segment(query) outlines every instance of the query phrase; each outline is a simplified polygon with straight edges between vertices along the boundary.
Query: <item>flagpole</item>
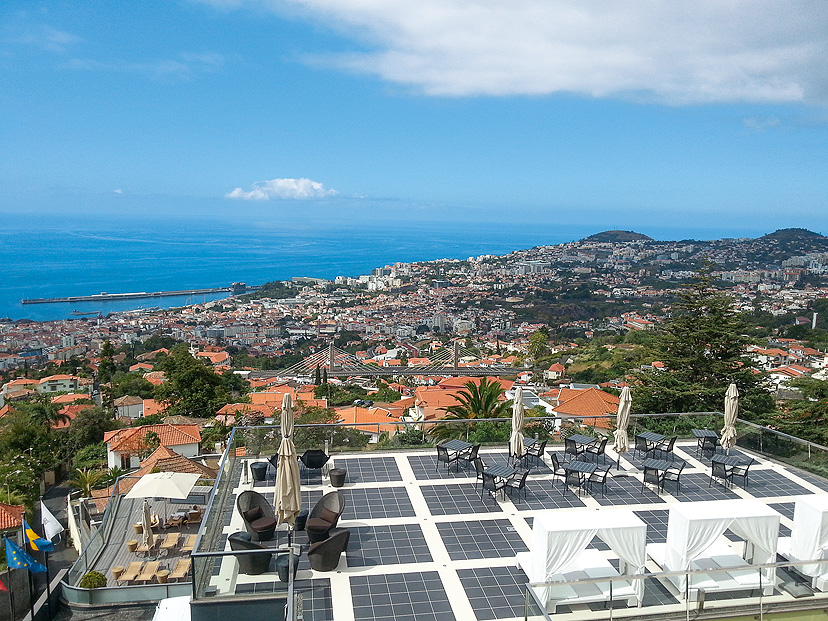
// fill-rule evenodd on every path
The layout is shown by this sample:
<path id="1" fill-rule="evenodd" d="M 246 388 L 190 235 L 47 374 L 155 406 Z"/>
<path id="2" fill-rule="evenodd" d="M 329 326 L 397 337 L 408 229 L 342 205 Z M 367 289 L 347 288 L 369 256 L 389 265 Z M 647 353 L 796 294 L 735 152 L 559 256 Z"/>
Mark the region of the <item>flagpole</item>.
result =
<path id="1" fill-rule="evenodd" d="M 34 591 L 32 575 L 32 571 L 27 571 L 28 575 L 29 586 L 30 604 L 30 611 L 31 617 L 30 617 L 32 621 L 34 620 Z"/>
<path id="2" fill-rule="evenodd" d="M 47 597 L 46 601 L 48 612 L 48 616 L 51 620 L 52 616 L 51 603 L 50 580 L 50 576 L 48 558 L 48 551 L 44 550 L 43 552 L 44 558 L 44 564 L 46 568 L 46 589 Z M 41 495 L 40 500 L 40 507 L 46 506 L 43 503 L 43 498 Z M 43 516 L 41 510 L 41 525 Z M 45 532 L 44 530 L 44 535 L 48 537 Z"/>

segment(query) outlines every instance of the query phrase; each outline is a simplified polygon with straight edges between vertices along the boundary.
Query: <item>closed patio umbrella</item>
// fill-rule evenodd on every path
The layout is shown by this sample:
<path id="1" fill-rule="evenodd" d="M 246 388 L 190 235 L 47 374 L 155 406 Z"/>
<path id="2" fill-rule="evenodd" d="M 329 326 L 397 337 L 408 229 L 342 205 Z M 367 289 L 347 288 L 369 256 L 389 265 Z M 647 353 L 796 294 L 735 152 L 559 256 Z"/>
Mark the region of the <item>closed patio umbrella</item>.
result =
<path id="1" fill-rule="evenodd" d="M 143 542 L 148 549 L 152 549 L 154 542 L 154 536 L 152 532 L 152 522 L 151 511 L 149 503 L 146 499 L 144 499 L 142 509 L 142 536 Z"/>
<path id="2" fill-rule="evenodd" d="M 728 450 L 736 445 L 737 435 L 735 427 L 735 422 L 738 415 L 739 401 L 739 394 L 735 383 L 731 383 L 728 388 L 725 396 L 724 419 L 724 426 L 721 432 L 720 442 L 722 447 Z"/>
<path id="3" fill-rule="evenodd" d="M 518 386 L 515 391 L 513 402 L 512 417 L 512 432 L 510 438 L 510 453 L 513 457 L 518 458 L 522 457 L 525 453 L 524 438 L 522 431 L 524 419 L 524 407 L 523 402 L 522 387 Z"/>
<path id="4" fill-rule="evenodd" d="M 625 386 L 622 390 L 617 413 L 616 428 L 614 432 L 615 443 L 614 444 L 614 450 L 619 454 L 619 458 L 617 462 L 617 468 L 620 468 L 620 454 L 627 452 L 629 449 L 629 440 L 627 430 L 629 421 L 632 398 L 629 386 Z"/>
<path id="5" fill-rule="evenodd" d="M 293 525 L 301 507 L 300 480 L 296 451 L 292 437 L 294 426 L 294 416 L 292 410 L 292 398 L 290 394 L 286 393 L 283 398 L 281 416 L 281 428 L 282 438 L 277 454 L 277 467 L 275 493 L 275 510 L 278 522 Z"/>

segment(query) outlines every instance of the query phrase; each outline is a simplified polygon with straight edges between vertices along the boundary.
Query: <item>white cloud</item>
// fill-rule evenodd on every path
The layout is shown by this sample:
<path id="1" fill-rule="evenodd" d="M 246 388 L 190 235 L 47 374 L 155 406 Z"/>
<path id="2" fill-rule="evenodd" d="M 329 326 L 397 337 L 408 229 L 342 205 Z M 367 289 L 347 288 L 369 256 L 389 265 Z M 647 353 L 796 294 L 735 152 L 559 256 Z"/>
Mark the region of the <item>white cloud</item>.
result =
<path id="1" fill-rule="evenodd" d="M 437 96 L 578 94 L 680 104 L 741 101 L 778 102 L 825 100 L 828 89 L 824 60 L 828 55 L 828 15 L 824 0 L 696 0 L 688 3 L 671 0 L 521 0 L 513 3 L 499 0 L 289 0 L 203 0 L 211 4 L 234 9 L 245 4 L 264 5 L 283 15 L 299 15 L 348 35 L 368 51 L 331 55 L 316 51 L 311 60 L 377 76 Z"/>
<path id="2" fill-rule="evenodd" d="M 70 47 L 80 42 L 81 38 L 69 33 L 45 24 L 37 24 L 19 23 L 17 32 L 11 35 L 3 37 L 4 41 L 33 47 L 52 52 L 64 52 Z M 4 30 L 8 32 L 11 28 L 7 26 Z"/>
<path id="3" fill-rule="evenodd" d="M 124 193 L 122 189 L 118 188 L 113 190 L 113 193 L 119 195 L 123 195 Z"/>
<path id="4" fill-rule="evenodd" d="M 757 117 L 743 118 L 743 124 L 748 128 L 755 131 L 760 132 L 773 127 L 779 126 L 781 123 L 780 119 L 775 117 L 759 118 Z"/>
<path id="5" fill-rule="evenodd" d="M 325 188 L 321 183 L 305 178 L 284 178 L 254 183 L 250 190 L 246 191 L 239 187 L 226 194 L 225 198 L 249 200 L 292 199 L 315 199 L 333 196 L 339 193 L 335 190 Z"/>
<path id="6" fill-rule="evenodd" d="M 64 63 L 68 68 L 77 70 L 94 71 L 112 71 L 141 74 L 158 79 L 167 79 L 171 78 L 185 80 L 192 79 L 195 75 L 205 73 L 213 73 L 221 69 L 224 63 L 224 57 L 214 53 L 193 53 L 183 52 L 174 58 L 137 62 L 131 62 L 119 60 L 109 61 L 102 61 L 86 58 L 73 58 Z"/>

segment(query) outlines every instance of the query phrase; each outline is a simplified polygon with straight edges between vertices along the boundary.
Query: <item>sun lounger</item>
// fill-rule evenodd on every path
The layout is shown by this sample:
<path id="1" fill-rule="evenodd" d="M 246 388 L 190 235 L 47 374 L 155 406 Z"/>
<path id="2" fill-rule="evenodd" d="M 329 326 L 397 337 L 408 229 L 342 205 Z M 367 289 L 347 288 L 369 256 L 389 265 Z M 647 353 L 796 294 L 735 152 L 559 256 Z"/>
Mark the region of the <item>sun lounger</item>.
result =
<path id="1" fill-rule="evenodd" d="M 124 582 L 128 583 L 136 580 L 140 573 L 143 563 L 140 561 L 137 561 L 130 563 L 126 570 L 118 576 L 117 582 L 120 583 Z"/>
<path id="2" fill-rule="evenodd" d="M 196 534 L 188 535 L 182 548 L 182 552 L 192 552 L 194 548 L 197 536 Z"/>
<path id="3" fill-rule="evenodd" d="M 169 551 L 173 549 L 177 546 L 180 536 L 180 534 L 176 532 L 172 533 L 168 533 L 165 537 L 161 545 L 161 549 Z"/>
<path id="4" fill-rule="evenodd" d="M 141 582 L 148 582 L 152 581 L 159 569 L 160 565 L 160 561 L 151 561 L 146 564 L 141 572 L 134 581 Z"/>
<path id="5" fill-rule="evenodd" d="M 177 561 L 177 562 L 173 570 L 169 575 L 168 579 L 173 580 L 171 579 L 179 580 L 183 578 L 187 578 L 191 564 L 191 559 L 181 559 Z"/>
<path id="6" fill-rule="evenodd" d="M 149 555 L 150 552 L 154 550 L 159 540 L 158 537 L 154 538 L 152 546 L 148 546 L 144 543 L 140 543 L 135 550 L 135 553 L 138 554 Z"/>

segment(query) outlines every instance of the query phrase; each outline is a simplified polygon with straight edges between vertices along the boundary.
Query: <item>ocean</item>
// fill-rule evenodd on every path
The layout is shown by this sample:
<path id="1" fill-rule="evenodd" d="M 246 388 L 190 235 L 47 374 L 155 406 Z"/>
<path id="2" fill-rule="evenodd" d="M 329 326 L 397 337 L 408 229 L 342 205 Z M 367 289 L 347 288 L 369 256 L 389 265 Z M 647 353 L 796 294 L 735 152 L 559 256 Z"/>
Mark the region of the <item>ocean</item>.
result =
<path id="1" fill-rule="evenodd" d="M 281 223 L 190 218 L 133 217 L 48 217 L 6 216 L 0 234 L 0 317 L 41 321 L 72 318 L 73 312 L 106 313 L 147 307 L 172 307 L 226 297 L 220 294 L 95 302 L 22 305 L 20 299 L 92 295 L 103 292 L 112 293 L 146 292 L 219 287 L 238 281 L 252 285 L 299 276 L 333 278 L 338 275 L 358 276 L 390 263 L 501 254 L 540 245 L 573 241 L 608 228 L 593 224 L 578 226 L 536 226 L 506 222 L 442 223 L 437 222 L 348 224 L 341 221 L 320 225 L 318 220 L 312 225 L 294 221 Z M 667 234 L 663 239 L 688 238 Z"/>
<path id="2" fill-rule="evenodd" d="M 156 306 L 166 308 L 226 297 L 220 294 L 95 302 L 22 305 L 21 299 L 77 296 L 107 293 L 147 292 L 218 287 L 239 281 L 252 285 L 299 276 L 333 278 L 338 275 L 358 276 L 390 263 L 449 258 L 463 259 L 482 254 L 501 254 L 538 245 L 573 240 L 595 232 L 593 227 L 577 227 L 551 235 L 540 230 L 468 224 L 462 225 L 348 226 L 278 227 L 218 221 L 108 219 L 104 221 L 89 217 L 65 222 L 8 220 L 0 231 L 0 317 L 41 321 L 71 318 L 73 312 L 104 313 Z"/>

